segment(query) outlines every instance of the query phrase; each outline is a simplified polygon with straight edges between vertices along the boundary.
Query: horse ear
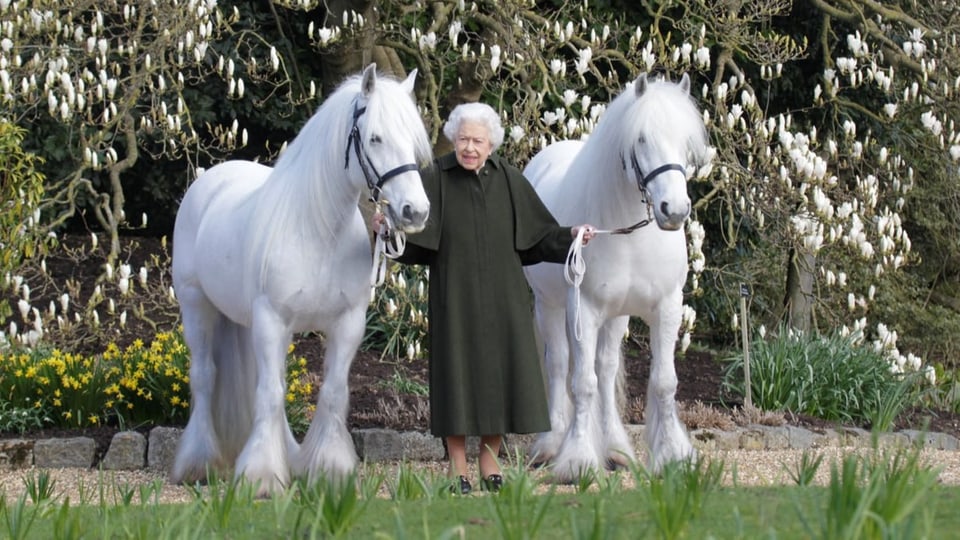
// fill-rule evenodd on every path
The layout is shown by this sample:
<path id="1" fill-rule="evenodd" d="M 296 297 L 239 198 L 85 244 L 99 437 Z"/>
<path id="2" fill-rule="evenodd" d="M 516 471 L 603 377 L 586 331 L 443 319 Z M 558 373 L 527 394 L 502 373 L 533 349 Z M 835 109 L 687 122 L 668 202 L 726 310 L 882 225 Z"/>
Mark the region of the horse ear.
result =
<path id="1" fill-rule="evenodd" d="M 376 85 L 376 63 L 372 63 L 363 70 L 361 84 L 362 93 L 366 96 L 370 95 L 373 91 Z"/>
<path id="2" fill-rule="evenodd" d="M 682 76 L 681 80 L 679 82 L 680 89 L 685 93 L 688 94 L 690 93 L 690 86 L 691 84 L 689 75 L 685 72 Z"/>
<path id="3" fill-rule="evenodd" d="M 418 71 L 418 69 L 416 68 L 411 71 L 407 77 L 401 84 L 402 88 L 409 94 L 414 97 L 415 82 Z"/>
<path id="4" fill-rule="evenodd" d="M 634 89 L 636 97 L 642 96 L 645 91 L 647 87 L 647 75 L 645 72 L 640 74 L 634 82 Z"/>

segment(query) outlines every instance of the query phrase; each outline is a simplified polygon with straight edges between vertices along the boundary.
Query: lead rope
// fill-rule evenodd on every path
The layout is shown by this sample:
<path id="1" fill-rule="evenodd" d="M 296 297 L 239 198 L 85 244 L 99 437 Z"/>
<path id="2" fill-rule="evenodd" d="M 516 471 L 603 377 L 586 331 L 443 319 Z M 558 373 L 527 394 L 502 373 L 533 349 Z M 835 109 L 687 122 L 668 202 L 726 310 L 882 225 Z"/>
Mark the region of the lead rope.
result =
<path id="1" fill-rule="evenodd" d="M 371 285 L 371 298 L 373 298 L 374 290 L 385 282 L 388 259 L 395 259 L 402 255 L 405 249 L 406 237 L 403 231 L 394 229 L 387 215 L 382 213 L 386 222 L 382 224 L 376 234 L 373 256 L 374 258 L 370 281 Z M 380 212 L 379 203 L 376 212 Z"/>
<path id="2" fill-rule="evenodd" d="M 578 342 L 581 340 L 581 321 L 580 298 L 580 288 L 586 269 L 586 263 L 581 254 L 583 246 L 582 242 L 585 228 L 581 227 L 576 237 L 570 247 L 568 253 L 564 267 L 564 276 L 568 284 L 574 288 L 575 300 L 575 337 Z"/>
<path id="3" fill-rule="evenodd" d="M 564 268 L 564 275 L 566 282 L 574 288 L 575 300 L 575 339 L 580 342 L 582 333 L 581 324 L 580 295 L 580 288 L 586 269 L 586 263 L 582 255 L 584 230 L 582 226 L 569 249 Z M 639 221 L 631 226 L 608 230 L 594 229 L 594 235 L 606 234 L 615 235 L 624 235 L 629 234 L 651 222 L 650 218 Z"/>

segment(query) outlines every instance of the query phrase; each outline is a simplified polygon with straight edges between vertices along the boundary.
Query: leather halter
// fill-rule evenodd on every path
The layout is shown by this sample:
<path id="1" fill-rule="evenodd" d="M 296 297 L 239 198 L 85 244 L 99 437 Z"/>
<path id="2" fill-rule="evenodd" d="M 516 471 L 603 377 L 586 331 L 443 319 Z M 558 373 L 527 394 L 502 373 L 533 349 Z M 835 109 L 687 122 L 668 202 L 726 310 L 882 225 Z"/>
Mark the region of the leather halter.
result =
<path id="1" fill-rule="evenodd" d="M 656 168 L 644 176 L 637 159 L 635 150 L 631 148 L 630 159 L 630 164 L 634 171 L 637 181 L 638 189 L 644 194 L 644 198 L 649 216 L 650 212 L 650 199 L 647 186 L 654 178 L 663 173 L 672 170 L 686 174 L 686 170 L 684 166 L 676 163 L 668 163 Z M 611 230 L 609 234 L 628 234 L 651 223 L 652 219 L 648 218 L 640 221 L 630 226 Z M 621 160 L 625 171 L 627 166 L 621 154 Z"/>
<path id="2" fill-rule="evenodd" d="M 416 171 L 420 168 L 414 163 L 407 163 L 394 168 L 381 175 L 362 147 L 361 142 L 361 135 L 356 121 L 366 112 L 366 107 L 360 107 L 355 102 L 354 107 L 352 127 L 348 139 L 345 151 L 345 170 L 349 167 L 350 151 L 352 147 L 371 194 L 372 202 L 378 202 L 384 184 L 393 177 L 408 171 Z"/>

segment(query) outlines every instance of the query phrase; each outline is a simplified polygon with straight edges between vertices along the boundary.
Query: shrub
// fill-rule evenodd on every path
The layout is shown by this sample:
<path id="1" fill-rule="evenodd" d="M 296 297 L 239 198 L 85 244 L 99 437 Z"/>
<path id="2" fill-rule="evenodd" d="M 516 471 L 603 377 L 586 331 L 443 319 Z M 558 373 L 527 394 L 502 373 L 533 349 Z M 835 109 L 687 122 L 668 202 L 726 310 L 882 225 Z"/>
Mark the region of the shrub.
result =
<path id="1" fill-rule="evenodd" d="M 21 145 L 25 130 L 6 121 L 0 121 L 0 210 L 0 273 L 5 274 L 17 268 L 22 260 L 33 256 L 44 247 L 38 221 L 40 214 L 39 207 L 43 192 L 43 176 L 35 169 L 44 161 L 33 154 L 24 151 Z M 6 300 L 0 298 L 0 318 L 11 315 L 11 309 Z"/>
<path id="2" fill-rule="evenodd" d="M 0 356 L 0 399 L 14 410 L 35 409 L 37 413 L 30 416 L 28 428 L 43 427 L 37 423 L 67 427 L 84 427 L 108 424 L 123 426 L 149 424 L 184 424 L 189 414 L 189 354 L 180 332 L 162 332 L 147 346 L 139 339 L 123 350 L 113 343 L 100 355 L 84 356 L 63 352 L 57 349 L 10 350 Z M 309 419 L 313 386 L 306 378 L 306 360 L 290 354 L 287 361 L 287 412 L 294 426 L 304 425 Z M 7 431 L 7 426 L 0 424 L 0 429 Z"/>
<path id="3" fill-rule="evenodd" d="M 892 365 L 882 353 L 859 344 L 857 336 L 803 334 L 781 330 L 775 338 L 754 340 L 751 344 L 750 368 L 753 405 L 765 410 L 785 410 L 831 420 L 871 425 L 877 429 L 888 429 L 897 415 L 916 401 L 921 377 L 920 373 L 896 373 Z M 743 353 L 727 359 L 723 383 L 724 390 L 740 396 L 744 396 Z"/>
<path id="4" fill-rule="evenodd" d="M 422 356 L 425 350 L 428 323 L 427 312 L 427 297 L 428 269 L 420 266 L 409 266 L 391 265 L 383 285 L 376 291 L 367 315 L 367 332 L 362 345 L 363 350 L 382 350 L 381 358 L 385 357 L 414 359 Z"/>

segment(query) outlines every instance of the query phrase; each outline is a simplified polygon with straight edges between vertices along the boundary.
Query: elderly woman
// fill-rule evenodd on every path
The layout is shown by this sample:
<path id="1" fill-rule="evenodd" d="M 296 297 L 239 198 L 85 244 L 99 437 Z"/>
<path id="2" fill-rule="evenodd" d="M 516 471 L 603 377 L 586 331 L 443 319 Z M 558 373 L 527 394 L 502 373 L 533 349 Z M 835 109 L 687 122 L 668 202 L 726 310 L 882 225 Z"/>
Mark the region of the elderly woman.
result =
<path id="1" fill-rule="evenodd" d="M 430 377 L 431 433 L 445 438 L 455 490 L 466 495 L 473 489 L 467 477 L 466 435 L 480 435 L 479 469 L 482 487 L 496 492 L 503 483 L 498 459 L 503 433 L 532 433 L 550 430 L 543 376 L 535 344 L 530 291 L 521 266 L 546 261 L 564 263 L 573 238 L 584 227 L 584 244 L 594 236 L 591 226 L 560 227 L 519 170 L 494 153 L 503 141 L 504 131 L 495 110 L 483 103 L 461 104 L 452 111 L 442 132 L 454 145 L 455 151 L 438 158 L 420 174 L 432 206 L 426 229 L 407 238 L 406 252 L 399 260 L 404 263 L 429 265 Z M 383 221 L 382 216 L 374 216 L 375 228 Z"/>

